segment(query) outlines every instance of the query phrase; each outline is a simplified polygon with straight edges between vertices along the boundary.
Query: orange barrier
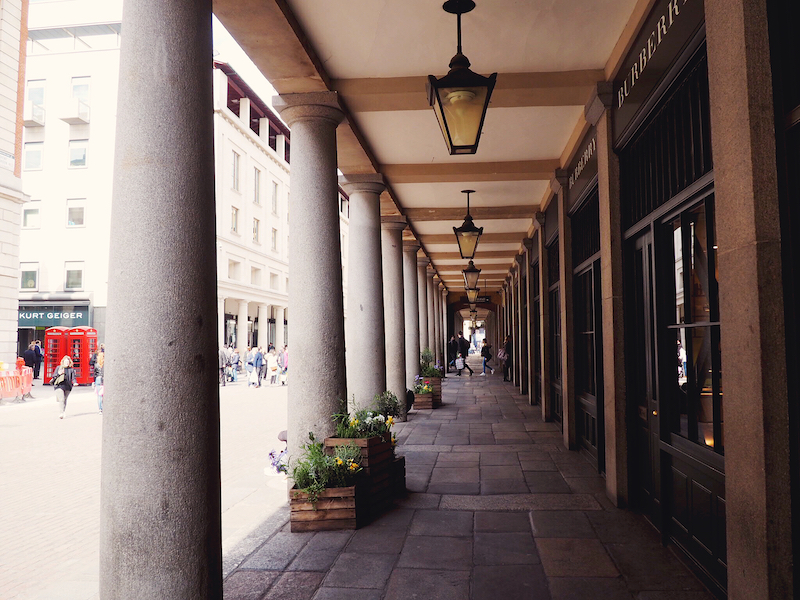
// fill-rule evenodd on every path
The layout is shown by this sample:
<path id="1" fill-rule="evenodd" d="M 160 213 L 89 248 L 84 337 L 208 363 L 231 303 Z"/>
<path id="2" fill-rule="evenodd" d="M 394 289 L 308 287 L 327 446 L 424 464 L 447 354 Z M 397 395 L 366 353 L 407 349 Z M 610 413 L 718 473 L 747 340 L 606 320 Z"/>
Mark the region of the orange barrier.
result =
<path id="1" fill-rule="evenodd" d="M 0 372 L 0 398 L 4 399 L 9 398 L 22 398 L 31 394 L 33 375 L 33 369 L 29 367 L 22 367 L 16 371 L 6 371 Z"/>

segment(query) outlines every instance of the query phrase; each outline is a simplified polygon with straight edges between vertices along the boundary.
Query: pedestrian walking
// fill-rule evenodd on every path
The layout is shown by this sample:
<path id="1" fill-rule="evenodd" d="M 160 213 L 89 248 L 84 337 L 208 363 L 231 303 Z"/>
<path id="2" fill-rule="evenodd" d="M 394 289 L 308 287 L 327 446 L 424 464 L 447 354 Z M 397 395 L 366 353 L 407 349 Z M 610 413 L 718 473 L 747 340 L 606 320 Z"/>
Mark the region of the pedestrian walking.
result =
<path id="1" fill-rule="evenodd" d="M 253 377 L 254 369 L 255 351 L 251 347 L 247 347 L 247 352 L 245 358 L 245 366 L 247 377 L 248 387 L 257 382 L 253 379 L 257 379 Z"/>
<path id="2" fill-rule="evenodd" d="M 491 344 L 488 343 L 484 337 L 481 346 L 481 354 L 483 361 L 483 368 L 481 376 L 485 376 L 487 368 L 488 367 L 491 373 L 494 374 L 494 369 L 487 365 L 491 359 L 493 355 L 491 353 Z"/>
<path id="3" fill-rule="evenodd" d="M 279 357 L 279 364 L 281 371 L 280 377 L 280 381 L 283 386 L 287 385 L 288 379 L 289 353 L 288 349 L 288 345 L 284 345 L 283 349 Z"/>
<path id="4" fill-rule="evenodd" d="M 458 337 L 457 342 L 458 346 L 458 350 L 460 354 L 464 360 L 464 367 L 470 372 L 471 377 L 474 373 L 470 366 L 467 363 L 467 358 L 469 354 L 470 344 L 468 340 L 463 337 L 463 334 L 460 330 L 457 335 Z M 459 376 L 461 370 L 459 368 Z"/>
<path id="5" fill-rule="evenodd" d="M 254 372 L 256 375 L 255 387 L 260 387 L 263 375 L 264 365 L 264 359 L 262 349 L 260 346 L 253 351 L 255 352 L 253 362 Z"/>
<path id="6" fill-rule="evenodd" d="M 269 378 L 270 385 L 275 385 L 278 381 L 279 370 L 278 363 L 278 358 L 274 348 L 267 353 L 267 363 L 266 367 Z"/>
<path id="7" fill-rule="evenodd" d="M 98 409 L 100 415 L 102 415 L 104 394 L 104 367 L 105 353 L 104 344 L 100 344 L 98 350 L 94 353 L 90 359 L 90 366 L 93 370 L 94 381 L 93 385 L 97 399 Z"/>
<path id="8" fill-rule="evenodd" d="M 235 348 L 231 356 L 231 382 L 238 382 L 238 374 L 240 366 L 240 358 L 239 348 Z"/>
<path id="9" fill-rule="evenodd" d="M 54 386 L 56 395 L 56 400 L 59 404 L 61 410 L 60 419 L 64 419 L 65 415 L 67 400 L 75 383 L 76 377 L 71 358 L 65 355 L 61 360 L 57 369 L 51 382 Z"/>
<path id="10" fill-rule="evenodd" d="M 225 348 L 221 347 L 218 353 L 219 378 L 219 382 L 222 386 L 226 386 L 226 378 L 227 354 Z"/>
<path id="11" fill-rule="evenodd" d="M 513 365 L 512 354 L 513 345 L 510 335 L 506 336 L 503 351 L 504 355 L 503 362 L 503 381 L 512 381 L 513 379 L 511 370 Z"/>
<path id="12" fill-rule="evenodd" d="M 25 366 L 34 369 L 35 365 L 36 355 L 34 349 L 35 345 L 32 341 L 28 347 L 23 353 L 23 357 Z"/>
<path id="13" fill-rule="evenodd" d="M 448 352 L 448 373 L 450 368 L 451 367 L 455 367 L 455 361 L 458 355 L 459 351 L 458 347 L 458 343 L 455 335 L 452 335 L 449 341 L 447 346 Z"/>

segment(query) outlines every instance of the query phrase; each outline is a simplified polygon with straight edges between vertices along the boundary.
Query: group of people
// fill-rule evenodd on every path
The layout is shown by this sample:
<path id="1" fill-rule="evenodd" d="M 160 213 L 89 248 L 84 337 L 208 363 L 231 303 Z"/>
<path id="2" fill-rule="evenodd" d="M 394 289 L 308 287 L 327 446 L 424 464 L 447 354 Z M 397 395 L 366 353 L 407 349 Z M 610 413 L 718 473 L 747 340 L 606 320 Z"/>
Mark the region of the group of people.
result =
<path id="1" fill-rule="evenodd" d="M 33 379 L 39 379 L 40 377 L 41 365 L 43 361 L 44 355 L 40 340 L 34 340 L 23 353 L 24 365 L 33 369 Z"/>
<path id="2" fill-rule="evenodd" d="M 454 367 L 457 372 L 457 376 L 461 376 L 462 370 L 467 369 L 471 377 L 475 373 L 466 361 L 471 345 L 460 330 L 456 336 L 452 336 L 448 344 L 448 367 Z M 498 360 L 502 363 L 504 376 L 503 381 L 512 381 L 512 353 L 513 345 L 510 336 L 506 336 L 503 348 L 498 353 Z M 494 375 L 494 369 L 488 363 L 493 358 L 491 344 L 484 338 L 481 343 L 482 371 L 481 376 L 485 376 L 488 369 Z"/>
<path id="3" fill-rule="evenodd" d="M 288 345 L 286 345 L 278 352 L 271 342 L 265 351 L 260 347 L 248 347 L 243 357 L 238 348 L 229 347 L 222 347 L 219 352 L 219 374 L 220 384 L 224 386 L 228 382 L 237 382 L 240 372 L 246 376 L 248 386 L 261 387 L 268 379 L 270 385 L 287 385 L 289 356 Z"/>
<path id="4" fill-rule="evenodd" d="M 72 359 L 68 355 L 64 355 L 54 373 L 50 382 L 54 387 L 56 397 L 60 410 L 59 418 L 64 420 L 68 398 L 76 382 L 76 373 Z M 92 353 L 89 363 L 93 378 L 93 386 L 95 390 L 99 415 L 103 414 L 105 349 L 104 344 L 100 344 L 96 351 Z"/>

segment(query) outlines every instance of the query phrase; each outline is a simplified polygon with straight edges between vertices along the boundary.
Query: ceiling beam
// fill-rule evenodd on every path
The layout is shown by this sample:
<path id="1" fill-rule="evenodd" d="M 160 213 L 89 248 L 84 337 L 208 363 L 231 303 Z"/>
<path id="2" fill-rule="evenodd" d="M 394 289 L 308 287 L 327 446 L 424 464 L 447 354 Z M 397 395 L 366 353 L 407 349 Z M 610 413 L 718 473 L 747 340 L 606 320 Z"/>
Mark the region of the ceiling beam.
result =
<path id="1" fill-rule="evenodd" d="M 556 169 L 561 167 L 559 158 L 554 159 L 517 161 L 491 162 L 479 163 L 473 162 L 409 164 L 383 164 L 377 169 L 386 176 L 393 184 L 412 183 L 510 181 L 550 181 Z"/>
<path id="2" fill-rule="evenodd" d="M 499 73 L 490 104 L 494 108 L 556 106 L 582 106 L 588 101 L 591 90 L 604 76 L 603 69 L 559 72 Z M 427 76 L 413 76 L 409 77 L 336 79 L 331 81 L 331 87 L 345 97 L 350 110 L 355 113 L 364 112 L 413 110 L 430 110 L 426 92 Z"/>
<path id="3" fill-rule="evenodd" d="M 484 233 L 480 239 L 480 243 L 512 243 L 521 244 L 521 240 L 525 237 L 525 232 Z M 451 233 L 446 234 L 432 234 L 419 236 L 425 245 L 441 244 L 456 244 L 455 235 Z"/>
<path id="4" fill-rule="evenodd" d="M 493 259 L 511 259 L 518 253 L 514 250 L 510 250 L 506 251 L 480 251 L 479 260 L 481 261 Z M 432 252 L 430 255 L 431 259 L 435 261 L 448 260 L 462 260 L 459 252 Z"/>
<path id="5" fill-rule="evenodd" d="M 508 219 L 515 219 L 532 218 L 538 209 L 538 205 L 523 205 L 518 206 L 478 207 L 474 206 L 470 208 L 470 215 L 477 220 Z M 406 217 L 413 221 L 460 221 L 464 219 L 466 210 L 464 206 L 457 208 L 406 208 L 404 212 Z"/>

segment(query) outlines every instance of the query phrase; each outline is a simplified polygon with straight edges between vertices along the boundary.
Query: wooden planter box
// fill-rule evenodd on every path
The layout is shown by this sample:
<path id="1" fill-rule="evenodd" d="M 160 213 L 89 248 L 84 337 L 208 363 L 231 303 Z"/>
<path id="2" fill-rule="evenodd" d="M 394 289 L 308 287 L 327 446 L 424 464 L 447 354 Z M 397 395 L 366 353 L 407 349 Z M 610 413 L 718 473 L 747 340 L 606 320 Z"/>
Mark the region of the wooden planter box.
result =
<path id="1" fill-rule="evenodd" d="M 372 516 L 379 514 L 392 500 L 394 496 L 392 487 L 391 470 L 394 455 L 391 440 L 391 434 L 387 433 L 382 435 L 369 438 L 327 438 L 323 441 L 327 453 L 333 454 L 336 446 L 344 446 L 352 443 L 361 449 L 361 464 L 363 468 L 363 476 L 361 486 L 366 511 Z"/>
<path id="2" fill-rule="evenodd" d="M 429 380 L 433 388 L 433 402 L 434 408 L 441 406 L 442 402 L 442 377 L 430 377 L 425 380 Z"/>
<path id="3" fill-rule="evenodd" d="M 295 489 L 290 490 L 290 524 L 291 532 L 325 531 L 344 529 L 356 529 L 358 521 L 357 516 L 357 497 L 356 486 L 337 488 L 330 488 L 323 491 L 316 503 L 309 502 L 308 493 Z"/>
<path id="4" fill-rule="evenodd" d="M 432 392 L 427 394 L 415 394 L 415 398 L 414 400 L 413 407 L 418 410 L 423 409 L 429 409 L 438 408 L 434 403 L 433 396 Z"/>
<path id="5" fill-rule="evenodd" d="M 405 471 L 405 456 L 396 456 L 392 462 L 390 478 L 393 495 L 396 497 L 404 496 L 406 494 Z"/>

